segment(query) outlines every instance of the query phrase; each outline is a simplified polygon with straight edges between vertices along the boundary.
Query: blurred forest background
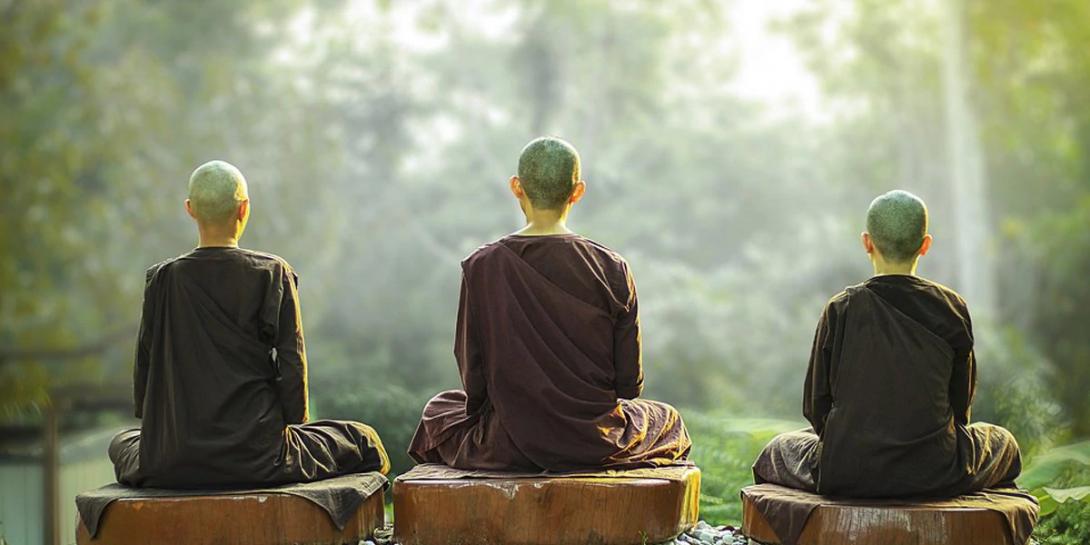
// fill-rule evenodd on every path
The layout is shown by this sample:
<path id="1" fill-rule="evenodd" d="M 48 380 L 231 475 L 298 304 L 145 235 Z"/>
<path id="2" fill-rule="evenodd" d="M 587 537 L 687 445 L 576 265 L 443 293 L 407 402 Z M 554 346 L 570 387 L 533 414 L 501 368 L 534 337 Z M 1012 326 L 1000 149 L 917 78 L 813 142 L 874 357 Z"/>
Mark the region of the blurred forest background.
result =
<path id="1" fill-rule="evenodd" d="M 802 382 L 816 319 L 829 296 L 871 274 L 858 240 L 866 206 L 877 193 L 904 187 L 929 202 L 936 244 L 919 272 L 964 293 L 973 311 L 981 380 L 973 418 L 1007 425 L 1019 438 L 1030 466 L 1022 483 L 1043 499 L 1046 516 L 1036 535 L 1045 543 L 1090 543 L 1090 332 L 1090 4 L 1082 0 L 796 0 L 780 2 L 679 0 L 269 1 L 0 1 L 0 424 L 33 426 L 52 402 L 54 392 L 128 389 L 145 267 L 194 247 L 196 232 L 182 208 L 188 174 L 200 163 L 218 157 L 238 165 L 249 180 L 254 215 L 242 245 L 282 255 L 300 272 L 315 415 L 363 419 L 380 430 L 401 471 L 410 463 L 403 453 L 426 398 L 459 383 L 451 350 L 461 259 L 479 245 L 520 227 L 518 208 L 504 187 L 524 143 L 541 133 L 563 136 L 581 150 L 589 195 L 575 210 L 570 226 L 627 256 L 640 286 L 648 396 L 680 405 L 697 442 L 693 456 L 705 470 L 703 516 L 716 522 L 739 521 L 737 491 L 757 450 L 773 433 L 801 425 Z M 130 422 L 118 412 L 66 413 L 61 437 Z"/>

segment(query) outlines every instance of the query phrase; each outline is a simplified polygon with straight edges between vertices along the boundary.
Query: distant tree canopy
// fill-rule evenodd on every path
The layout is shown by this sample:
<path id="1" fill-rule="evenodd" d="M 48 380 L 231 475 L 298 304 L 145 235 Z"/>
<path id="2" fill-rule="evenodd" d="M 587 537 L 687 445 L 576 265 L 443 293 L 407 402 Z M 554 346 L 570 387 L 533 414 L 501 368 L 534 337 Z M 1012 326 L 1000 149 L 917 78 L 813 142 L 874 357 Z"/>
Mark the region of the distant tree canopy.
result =
<path id="1" fill-rule="evenodd" d="M 504 186 L 526 141 L 543 134 L 558 134 L 578 147 L 589 194 L 574 212 L 571 226 L 628 256 L 641 296 L 649 395 L 691 406 L 797 417 L 802 378 L 816 319 L 826 298 L 870 273 L 858 241 L 870 199 L 896 186 L 918 192 L 931 207 L 935 248 L 922 265 L 923 274 L 952 285 L 958 262 L 951 235 L 959 213 L 949 199 L 936 17 L 909 1 L 856 1 L 848 20 L 837 19 L 824 1 L 780 25 L 809 60 L 837 114 L 830 123 L 770 115 L 766 107 L 723 91 L 735 67 L 717 47 L 732 12 L 707 2 L 494 2 L 480 19 L 447 2 L 154 2 L 106 0 L 79 6 L 50 1 L 13 3 L 5 9 L 0 44 L 0 225 L 0 411 L 14 419 L 45 403 L 50 385 L 127 383 L 145 267 L 191 248 L 197 236 L 182 208 L 189 172 L 211 158 L 237 164 L 249 182 L 253 216 L 243 245 L 281 254 L 299 270 L 315 404 L 347 417 L 359 392 L 388 388 L 406 410 L 384 418 L 416 418 L 410 409 L 435 390 L 458 384 L 451 349 L 460 259 L 478 245 L 519 227 L 517 208 Z M 973 0 L 966 3 L 973 97 L 986 156 L 992 251 L 1001 259 L 999 315 L 978 325 L 984 398 L 977 415 L 1003 421 L 1024 417 L 1014 400 L 1033 399 L 1041 418 L 1020 424 L 1028 431 L 1062 420 L 1090 434 L 1089 304 L 1090 222 L 1090 65 L 1082 47 L 1090 30 L 1090 9 L 1075 1 L 1035 4 Z"/>

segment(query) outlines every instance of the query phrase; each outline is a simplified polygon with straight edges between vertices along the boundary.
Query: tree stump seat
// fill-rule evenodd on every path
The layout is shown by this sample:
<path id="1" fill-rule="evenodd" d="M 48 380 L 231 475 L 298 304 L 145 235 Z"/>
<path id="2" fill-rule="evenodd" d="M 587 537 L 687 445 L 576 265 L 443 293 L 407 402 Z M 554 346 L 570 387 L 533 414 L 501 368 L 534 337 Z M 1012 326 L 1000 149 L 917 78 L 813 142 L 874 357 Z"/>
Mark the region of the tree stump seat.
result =
<path id="1" fill-rule="evenodd" d="M 1023 545 L 1027 541 L 1037 514 L 1037 504 L 1030 499 L 1013 494 L 983 494 L 943 500 L 914 502 L 899 500 L 855 500 L 834 499 L 767 484 L 745 487 L 741 493 L 743 504 L 743 533 L 755 542 L 772 545 L 791 544 L 791 528 L 801 529 L 793 543 L 799 545 Z"/>
<path id="2" fill-rule="evenodd" d="M 496 545 L 638 545 L 666 541 L 696 525 L 698 514 L 700 471 L 694 466 L 547 475 L 462 471 L 435 464 L 425 464 L 397 478 L 394 483 L 394 541 L 402 545 Z"/>
<path id="3" fill-rule="evenodd" d="M 369 538 L 385 521 L 383 486 L 369 493 L 355 509 L 340 529 L 329 512 L 313 501 L 295 494 L 266 491 L 215 492 L 208 495 L 192 495 L 141 497 L 121 497 L 109 503 L 102 513 L 93 536 L 82 519 L 78 520 L 76 540 L 78 545 L 159 545 L 174 544 L 197 545 L 329 545 L 356 544 L 361 540 Z"/>

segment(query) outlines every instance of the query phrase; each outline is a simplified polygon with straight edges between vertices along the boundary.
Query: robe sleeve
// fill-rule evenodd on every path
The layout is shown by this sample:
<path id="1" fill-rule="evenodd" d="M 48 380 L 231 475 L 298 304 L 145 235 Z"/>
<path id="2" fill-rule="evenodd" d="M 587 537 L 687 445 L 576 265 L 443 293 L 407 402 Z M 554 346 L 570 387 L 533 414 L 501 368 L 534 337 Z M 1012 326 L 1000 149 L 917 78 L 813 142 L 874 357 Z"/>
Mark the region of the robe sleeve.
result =
<path id="1" fill-rule="evenodd" d="M 638 310 L 638 300 L 634 280 L 627 266 L 624 267 L 628 294 L 625 308 L 616 323 L 614 330 L 614 350 L 615 388 L 617 396 L 624 399 L 634 399 L 640 396 L 643 390 L 644 381 L 642 363 L 642 355 L 640 325 Z"/>
<path id="2" fill-rule="evenodd" d="M 283 291 L 280 303 L 278 325 L 275 346 L 279 376 L 277 383 L 286 424 L 303 424 L 309 419 L 307 383 L 307 364 L 298 289 L 298 277 L 293 271 L 288 270 L 282 275 Z"/>
<path id="3" fill-rule="evenodd" d="M 142 418 L 150 364 L 151 322 L 154 318 L 154 299 L 150 291 L 151 281 L 157 267 L 148 268 L 146 273 L 143 305 L 134 360 L 134 417 Z"/>
<path id="4" fill-rule="evenodd" d="M 830 369 L 832 361 L 832 333 L 835 329 L 836 312 L 831 301 L 825 308 L 816 330 L 804 388 L 803 405 L 804 415 L 818 435 L 822 434 L 826 420 L 832 406 L 832 393 L 830 379 Z"/>
<path id="5" fill-rule="evenodd" d="M 487 400 L 487 387 L 484 370 L 482 346 L 476 332 L 476 319 L 468 283 L 465 272 L 463 271 L 461 286 L 454 347 L 454 351 L 464 389 L 467 397 L 465 410 L 467 414 L 474 414 L 484 406 Z"/>
<path id="6" fill-rule="evenodd" d="M 949 396 L 952 411 L 956 422 L 962 425 L 968 425 L 971 418 L 971 406 L 975 393 L 977 374 L 974 349 L 970 346 L 967 352 L 956 354 L 950 383 Z M 966 319 L 970 339 L 972 338 L 971 323 Z"/>

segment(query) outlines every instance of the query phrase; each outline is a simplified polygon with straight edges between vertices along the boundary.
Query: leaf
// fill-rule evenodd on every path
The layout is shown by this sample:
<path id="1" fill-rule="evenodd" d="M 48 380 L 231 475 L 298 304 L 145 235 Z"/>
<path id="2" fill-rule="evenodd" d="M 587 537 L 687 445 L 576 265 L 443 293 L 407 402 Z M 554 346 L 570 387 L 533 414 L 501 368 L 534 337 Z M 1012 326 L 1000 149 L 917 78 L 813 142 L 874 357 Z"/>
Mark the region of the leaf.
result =
<path id="1" fill-rule="evenodd" d="M 1045 487 L 1043 490 L 1050 496 L 1058 502 L 1063 503 L 1069 500 L 1086 500 L 1090 501 L 1090 485 L 1070 488 L 1060 489 Z"/>
<path id="2" fill-rule="evenodd" d="M 1046 494 L 1038 496 L 1039 508 L 1039 517 L 1044 517 L 1054 512 L 1058 507 L 1058 502 L 1050 496 Z"/>
<path id="3" fill-rule="evenodd" d="M 1034 458 L 1018 480 L 1020 486 L 1030 489 L 1037 489 L 1053 483 L 1067 466 L 1071 464 L 1076 464 L 1090 467 L 1090 440 L 1076 443 L 1052 449 Z"/>

